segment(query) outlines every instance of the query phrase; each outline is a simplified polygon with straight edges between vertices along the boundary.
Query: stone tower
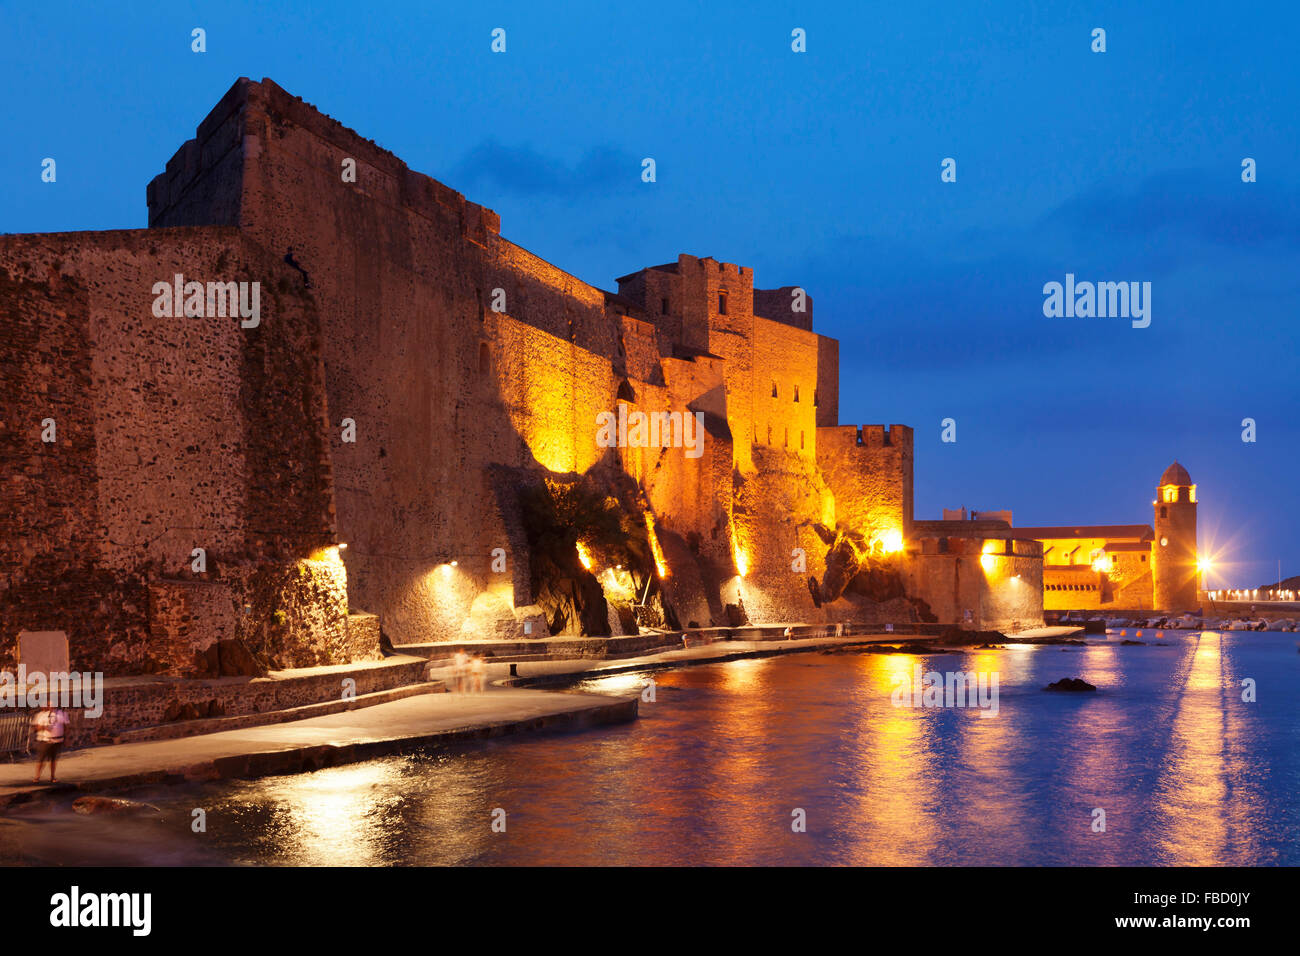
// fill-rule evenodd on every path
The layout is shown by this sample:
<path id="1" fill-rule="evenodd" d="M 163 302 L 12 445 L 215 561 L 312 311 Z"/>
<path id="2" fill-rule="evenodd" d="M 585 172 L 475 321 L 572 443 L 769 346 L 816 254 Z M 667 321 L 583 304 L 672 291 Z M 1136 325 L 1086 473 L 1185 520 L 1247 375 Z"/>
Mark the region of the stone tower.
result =
<path id="1" fill-rule="evenodd" d="M 1198 607 L 1196 489 L 1185 468 L 1176 462 L 1168 467 L 1160 478 L 1154 508 L 1155 539 L 1152 543 L 1153 608 L 1168 611 L 1186 611 Z"/>

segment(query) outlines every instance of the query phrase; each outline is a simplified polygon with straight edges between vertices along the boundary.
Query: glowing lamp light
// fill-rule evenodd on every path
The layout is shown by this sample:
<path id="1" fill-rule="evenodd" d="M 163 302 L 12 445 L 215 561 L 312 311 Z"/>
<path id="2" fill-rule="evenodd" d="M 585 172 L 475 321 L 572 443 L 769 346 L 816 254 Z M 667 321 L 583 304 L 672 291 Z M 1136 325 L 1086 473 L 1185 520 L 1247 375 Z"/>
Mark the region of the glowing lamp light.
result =
<path id="1" fill-rule="evenodd" d="M 348 545 L 347 543 L 339 543 L 337 546 L 340 551 L 347 549 Z"/>
<path id="2" fill-rule="evenodd" d="M 585 569 L 590 570 L 593 565 L 593 561 L 589 551 L 583 542 L 579 541 L 576 546 L 579 559 Z"/>
<path id="3" fill-rule="evenodd" d="M 1213 567 L 1213 562 L 1208 558 L 1202 558 L 1197 561 L 1198 571 L 1204 574 L 1209 572 Z"/>
<path id="4" fill-rule="evenodd" d="M 992 572 L 995 566 L 996 560 L 995 555 L 986 553 L 981 555 L 980 562 L 985 572 Z"/>
<path id="5" fill-rule="evenodd" d="M 734 547 L 734 556 L 736 568 L 739 576 L 743 578 L 747 575 L 748 569 L 748 558 L 744 550 L 738 547 Z"/>
<path id="6" fill-rule="evenodd" d="M 1110 573 L 1113 568 L 1113 564 L 1110 558 L 1104 555 L 1098 557 L 1091 562 L 1091 567 L 1094 572 L 1103 573 Z"/>
<path id="7" fill-rule="evenodd" d="M 667 578 L 669 571 L 665 557 L 655 531 L 654 517 L 649 511 L 644 514 L 647 531 L 647 535 L 658 574 L 660 578 Z"/>
<path id="8" fill-rule="evenodd" d="M 886 554 L 900 552 L 903 548 L 903 539 L 902 532 L 898 530 L 891 530 L 884 535 L 881 540 L 881 545 L 883 550 Z"/>

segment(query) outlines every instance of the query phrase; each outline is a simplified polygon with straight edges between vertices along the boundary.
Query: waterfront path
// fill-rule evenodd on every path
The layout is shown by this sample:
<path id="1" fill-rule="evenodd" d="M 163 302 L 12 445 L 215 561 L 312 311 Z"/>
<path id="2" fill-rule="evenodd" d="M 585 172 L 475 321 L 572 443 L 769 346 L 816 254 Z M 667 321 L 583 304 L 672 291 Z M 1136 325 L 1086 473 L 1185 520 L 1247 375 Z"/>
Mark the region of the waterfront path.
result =
<path id="1" fill-rule="evenodd" d="M 496 687 L 482 694 L 425 694 L 338 714 L 182 738 L 94 747 L 68 752 L 58 762 L 58 785 L 33 786 L 34 761 L 0 765 L 0 808 L 47 794 L 113 789 L 146 784 L 229 777 L 251 777 L 305 771 L 421 747 L 489 738 L 514 733 L 551 729 L 562 730 L 635 719 L 640 695 L 616 697 Z M 48 782 L 48 766 L 42 778 Z"/>

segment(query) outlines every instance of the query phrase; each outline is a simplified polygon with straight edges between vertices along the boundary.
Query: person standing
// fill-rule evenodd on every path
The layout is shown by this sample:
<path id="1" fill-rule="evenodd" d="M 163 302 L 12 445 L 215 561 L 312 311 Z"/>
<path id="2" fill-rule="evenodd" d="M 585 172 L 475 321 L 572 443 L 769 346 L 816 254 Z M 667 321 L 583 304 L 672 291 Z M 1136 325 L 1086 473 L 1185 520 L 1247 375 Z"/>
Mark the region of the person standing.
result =
<path id="1" fill-rule="evenodd" d="M 52 703 L 46 704 L 34 717 L 31 724 L 36 736 L 37 765 L 33 783 L 39 783 L 41 771 L 45 762 L 49 760 L 50 770 L 50 784 L 57 783 L 56 766 L 58 755 L 63 745 L 66 731 L 70 721 L 66 712 Z"/>
<path id="2" fill-rule="evenodd" d="M 453 674 L 455 691 L 460 694 L 468 691 L 469 678 L 468 674 L 469 662 L 469 657 L 464 648 L 458 648 L 454 656 Z"/>

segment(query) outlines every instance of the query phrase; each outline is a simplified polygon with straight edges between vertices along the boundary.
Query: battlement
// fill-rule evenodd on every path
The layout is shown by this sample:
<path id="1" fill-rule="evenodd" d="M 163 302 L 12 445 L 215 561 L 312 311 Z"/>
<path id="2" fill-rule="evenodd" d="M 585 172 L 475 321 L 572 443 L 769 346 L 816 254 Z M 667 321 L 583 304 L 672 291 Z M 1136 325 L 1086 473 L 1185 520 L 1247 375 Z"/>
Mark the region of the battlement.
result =
<path id="1" fill-rule="evenodd" d="M 913 448 L 914 433 L 911 427 L 898 424 L 888 425 L 838 425 L 817 428 L 818 446 L 828 451 L 845 451 L 893 449 L 902 452 L 911 452 Z"/>
<path id="2" fill-rule="evenodd" d="M 898 424 L 886 425 L 863 425 L 859 430 L 857 443 L 861 446 L 874 449 L 892 447 L 901 450 L 912 450 L 913 444 L 913 431 L 911 427 Z"/>
<path id="3" fill-rule="evenodd" d="M 687 254 L 679 254 L 679 266 L 695 269 L 748 281 L 752 284 L 753 272 L 751 267 L 740 266 L 733 263 L 721 262 L 709 257 L 698 258 Z"/>

